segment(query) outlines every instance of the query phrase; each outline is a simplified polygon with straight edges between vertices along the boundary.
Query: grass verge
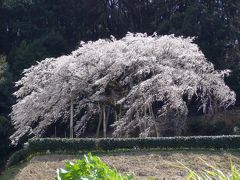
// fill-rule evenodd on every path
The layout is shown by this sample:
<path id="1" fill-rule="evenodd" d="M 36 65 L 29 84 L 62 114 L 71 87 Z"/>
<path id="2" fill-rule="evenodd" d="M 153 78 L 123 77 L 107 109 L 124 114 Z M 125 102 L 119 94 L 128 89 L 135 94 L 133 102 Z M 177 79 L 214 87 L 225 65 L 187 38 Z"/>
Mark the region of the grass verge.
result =
<path id="1" fill-rule="evenodd" d="M 231 156 L 234 164 L 240 164 L 240 152 L 237 150 L 226 150 L 198 149 L 194 150 L 184 149 L 180 150 L 158 149 L 137 149 L 133 150 L 126 150 L 104 151 L 96 151 L 91 153 L 98 156 L 111 167 L 115 167 L 119 172 L 124 173 L 134 173 L 138 179 L 145 179 L 148 177 L 154 177 L 157 179 L 184 179 L 188 171 L 176 167 L 178 161 L 195 170 L 202 168 L 202 163 L 200 158 L 219 167 L 223 172 L 227 172 L 229 169 L 229 157 Z M 56 175 L 56 169 L 64 166 L 66 160 L 71 160 L 73 161 L 82 157 L 85 152 L 80 152 L 68 154 L 67 152 L 58 153 L 50 154 L 49 152 L 44 154 L 34 156 L 26 166 L 22 168 L 20 172 L 19 171 L 15 178 L 19 180 L 34 179 L 46 180 L 51 179 Z M 7 179 L 11 180 L 10 178 Z"/>

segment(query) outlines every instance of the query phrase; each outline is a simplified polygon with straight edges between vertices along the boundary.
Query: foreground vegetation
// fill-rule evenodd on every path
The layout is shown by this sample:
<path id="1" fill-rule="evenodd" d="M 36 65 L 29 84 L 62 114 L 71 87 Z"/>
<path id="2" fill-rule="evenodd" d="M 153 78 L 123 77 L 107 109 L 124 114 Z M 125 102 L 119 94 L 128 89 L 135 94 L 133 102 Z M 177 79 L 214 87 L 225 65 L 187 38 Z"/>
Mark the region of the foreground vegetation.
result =
<path id="1" fill-rule="evenodd" d="M 76 180 L 80 179 L 93 180 L 98 179 L 113 180 L 133 180 L 133 176 L 129 175 L 122 175 L 115 170 L 117 169 L 110 169 L 100 158 L 96 156 L 92 156 L 90 152 L 88 155 L 84 155 L 84 157 L 82 160 L 78 160 L 74 163 L 69 161 L 65 163 L 65 169 L 59 168 L 61 169 L 57 169 L 57 175 L 54 180 L 70 180 L 68 179 Z"/>
<path id="2" fill-rule="evenodd" d="M 232 156 L 232 161 L 234 165 L 238 165 L 240 162 L 240 153 L 237 151 L 209 150 L 167 150 L 147 149 L 141 150 L 120 150 L 105 152 L 93 152 L 93 154 L 98 156 L 105 163 L 112 169 L 116 168 L 117 171 L 122 174 L 129 173 L 127 174 L 132 174 L 138 179 L 156 178 L 177 179 L 185 179 L 188 174 L 189 173 L 187 169 L 181 168 L 179 162 L 195 172 L 199 172 L 203 167 L 203 163 L 201 159 L 214 166 L 225 174 L 230 173 L 229 164 L 229 157 Z M 18 173 L 16 177 L 18 180 L 33 179 L 37 179 L 52 180 L 56 175 L 56 169 L 60 168 L 64 168 L 66 161 L 70 161 L 74 162 L 78 159 L 82 159 L 84 153 L 75 153 L 74 155 L 60 154 L 52 154 L 37 156 L 33 157 L 31 161 Z"/>
<path id="3" fill-rule="evenodd" d="M 74 163 L 69 161 L 65 164 L 66 169 L 57 169 L 57 175 L 54 180 L 70 180 L 68 179 L 77 180 L 79 179 L 92 180 L 104 179 L 109 180 L 113 179 L 116 180 L 131 180 L 135 179 L 134 176 L 127 175 L 125 176 L 122 175 L 117 172 L 116 169 L 113 170 L 108 167 L 100 158 L 96 156 L 92 156 L 90 152 L 88 155 L 84 155 L 84 157 L 82 160 L 78 160 Z M 229 172 L 225 173 L 213 165 L 208 163 L 205 161 L 201 159 L 205 164 L 208 169 L 204 168 L 197 172 L 189 168 L 182 163 L 179 162 L 182 166 L 184 168 L 189 172 L 187 176 L 186 177 L 187 180 L 211 180 L 215 179 L 220 180 L 239 180 L 240 178 L 240 173 L 237 169 L 235 165 L 234 166 L 231 159 L 230 162 L 230 168 Z M 152 178 L 150 179 L 154 179 L 156 178 Z"/>
<path id="4" fill-rule="evenodd" d="M 184 165 L 185 164 L 180 163 L 184 168 L 188 170 L 189 173 L 188 174 L 186 177 L 187 180 L 225 180 L 239 180 L 240 178 L 239 166 L 238 169 L 237 169 L 235 165 L 233 165 L 231 158 L 230 161 L 230 171 L 229 169 L 227 173 L 225 173 L 218 168 L 212 164 L 209 163 L 204 160 L 200 159 L 204 162 L 205 166 L 206 167 L 201 168 L 201 170 L 197 171 L 195 171 L 191 169 Z"/>

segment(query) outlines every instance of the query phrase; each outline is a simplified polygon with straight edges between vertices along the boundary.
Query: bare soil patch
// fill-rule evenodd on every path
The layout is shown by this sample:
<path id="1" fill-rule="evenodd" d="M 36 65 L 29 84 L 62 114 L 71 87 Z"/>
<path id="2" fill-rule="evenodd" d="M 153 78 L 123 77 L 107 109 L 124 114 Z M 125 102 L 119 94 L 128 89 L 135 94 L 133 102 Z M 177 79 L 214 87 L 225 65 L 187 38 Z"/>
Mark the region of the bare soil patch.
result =
<path id="1" fill-rule="evenodd" d="M 154 177 L 157 179 L 177 179 L 175 180 L 184 179 L 188 171 L 175 166 L 180 164 L 176 161 L 178 161 L 191 168 L 195 170 L 202 169 L 204 165 L 200 158 L 226 172 L 230 171 L 229 170 L 229 157 L 231 156 L 234 164 L 240 164 L 240 153 L 236 152 L 229 153 L 222 151 L 195 151 L 151 151 L 143 150 L 145 151 L 131 152 L 117 152 L 113 153 L 97 154 L 102 160 L 110 166 L 115 168 L 119 171 L 123 173 L 134 173 L 137 179 L 146 179 L 150 177 Z M 37 156 L 32 159 L 27 166 L 20 171 L 16 177 L 17 180 L 32 180 L 36 179 L 41 180 L 53 180 L 56 173 L 56 169 L 64 166 L 65 162 L 69 160 L 73 161 L 81 157 L 70 155 L 45 155 L 43 156 Z"/>

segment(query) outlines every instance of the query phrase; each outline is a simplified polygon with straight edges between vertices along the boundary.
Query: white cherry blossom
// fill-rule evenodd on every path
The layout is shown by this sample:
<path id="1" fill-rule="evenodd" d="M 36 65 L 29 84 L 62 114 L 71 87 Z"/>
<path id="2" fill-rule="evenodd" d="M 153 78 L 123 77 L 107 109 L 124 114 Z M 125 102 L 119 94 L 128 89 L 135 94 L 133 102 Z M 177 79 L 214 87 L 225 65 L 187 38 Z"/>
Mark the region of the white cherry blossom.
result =
<path id="1" fill-rule="evenodd" d="M 18 102 L 12 107 L 11 119 L 16 130 L 11 137 L 13 144 L 17 144 L 25 137 L 44 137 L 50 126 L 62 122 L 69 124 L 71 104 L 73 107 L 74 117 L 74 134 L 79 137 L 85 131 L 87 123 L 95 123 L 99 121 L 97 135 L 102 122 L 105 138 L 107 129 L 110 124 L 114 129 L 113 136 L 117 137 L 150 136 L 162 136 L 167 129 L 175 135 L 180 135 L 185 129 L 185 122 L 188 114 L 189 104 L 194 98 L 199 104 L 199 108 L 205 113 L 214 113 L 217 109 L 226 108 L 235 103 L 235 94 L 224 82 L 224 76 L 229 74 L 229 70 L 221 71 L 214 70 L 213 64 L 207 61 L 197 45 L 193 42 L 193 38 L 176 37 L 172 35 L 159 36 L 155 34 L 151 36 L 139 33 L 135 34 L 129 33 L 123 38 L 117 41 L 113 36 L 110 40 L 101 39 L 95 42 L 82 42 L 80 47 L 68 55 L 57 58 L 48 58 L 24 71 L 22 79 L 15 84 L 19 88 L 15 93 Z"/>

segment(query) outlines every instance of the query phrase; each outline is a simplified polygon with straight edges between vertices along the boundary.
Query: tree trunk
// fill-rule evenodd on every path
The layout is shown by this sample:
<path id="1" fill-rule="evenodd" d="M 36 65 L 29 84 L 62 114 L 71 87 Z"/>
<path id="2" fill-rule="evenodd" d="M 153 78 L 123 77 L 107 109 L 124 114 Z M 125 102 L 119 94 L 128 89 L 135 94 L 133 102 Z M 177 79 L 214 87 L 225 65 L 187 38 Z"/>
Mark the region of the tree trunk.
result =
<path id="1" fill-rule="evenodd" d="M 99 120 L 96 134 L 96 138 L 97 138 L 99 137 L 99 133 L 102 122 L 102 118 L 103 120 L 102 115 L 103 113 L 101 112 L 103 112 L 100 105 L 99 106 L 99 113 L 100 111 L 99 116 Z"/>
<path id="2" fill-rule="evenodd" d="M 159 130 L 156 122 L 156 118 L 154 116 L 154 123 L 156 134 L 157 137 L 161 136 L 159 134 Z"/>
<path id="3" fill-rule="evenodd" d="M 107 111 L 106 120 L 106 132 L 107 130 L 108 123 L 109 121 L 110 111 L 110 107 L 107 107 Z"/>
<path id="4" fill-rule="evenodd" d="M 149 110 L 154 122 L 154 126 L 157 138 L 158 137 L 160 136 L 158 126 L 157 125 L 155 116 L 152 108 L 151 105 L 147 105 L 149 106 Z"/>
<path id="5" fill-rule="evenodd" d="M 54 130 L 55 130 L 54 134 L 55 138 L 57 137 L 57 133 L 56 124 Z"/>
<path id="6" fill-rule="evenodd" d="M 115 117 L 115 121 L 118 121 L 118 115 L 116 110 L 114 111 Z"/>
<path id="7" fill-rule="evenodd" d="M 105 106 L 103 106 L 103 135 L 105 139 L 106 137 L 106 115 Z"/>
<path id="8" fill-rule="evenodd" d="M 70 138 L 73 138 L 73 99 L 71 95 L 71 99 L 70 104 L 71 102 L 70 107 Z"/>

